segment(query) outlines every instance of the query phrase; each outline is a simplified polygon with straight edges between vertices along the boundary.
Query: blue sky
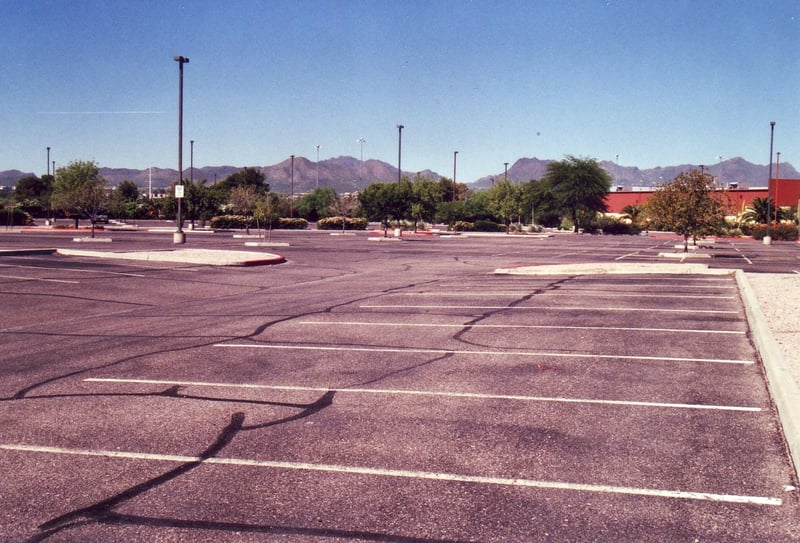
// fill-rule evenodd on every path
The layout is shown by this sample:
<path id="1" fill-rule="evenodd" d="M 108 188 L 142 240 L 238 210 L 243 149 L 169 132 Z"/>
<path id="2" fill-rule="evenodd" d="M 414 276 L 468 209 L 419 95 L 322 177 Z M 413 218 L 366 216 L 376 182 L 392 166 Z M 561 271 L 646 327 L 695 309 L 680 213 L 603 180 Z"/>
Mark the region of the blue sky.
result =
<path id="1" fill-rule="evenodd" d="M 503 171 L 503 164 L 524 157 L 559 159 L 569 154 L 642 167 L 681 164 L 712 164 L 737 155 L 757 164 L 769 163 L 769 121 L 775 121 L 775 151 L 781 151 L 781 160 L 800 166 L 800 28 L 800 3 L 796 0 L 489 0 L 171 1 L 3 0 L 0 4 L 0 49 L 4 62 L 0 99 L 0 168 L 46 173 L 46 146 L 59 167 L 74 160 L 93 160 L 102 166 L 120 168 L 177 167 L 178 66 L 173 55 L 190 57 L 184 72 L 184 168 L 189 164 L 189 139 L 194 139 L 194 166 L 258 166 L 274 164 L 293 154 L 315 160 L 318 144 L 320 160 L 345 155 L 360 157 L 362 136 L 364 157 L 397 164 L 397 124 L 403 124 L 402 165 L 405 171 L 430 169 L 452 177 L 453 151 L 459 150 L 457 180 L 467 182 Z"/>

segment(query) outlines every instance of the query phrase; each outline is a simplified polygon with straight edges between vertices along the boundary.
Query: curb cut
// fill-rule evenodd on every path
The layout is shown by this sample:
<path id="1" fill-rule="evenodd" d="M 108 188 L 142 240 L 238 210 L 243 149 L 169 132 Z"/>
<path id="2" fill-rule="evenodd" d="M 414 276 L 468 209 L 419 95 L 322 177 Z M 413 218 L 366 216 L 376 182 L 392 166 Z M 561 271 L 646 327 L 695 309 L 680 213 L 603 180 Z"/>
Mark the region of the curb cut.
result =
<path id="1" fill-rule="evenodd" d="M 743 270 L 736 270 L 735 274 L 744 305 L 749 326 L 753 333 L 753 340 L 761 357 L 770 394 L 775 404 L 798 480 L 800 478 L 800 387 L 795 381 L 786 363 L 780 348 L 766 324 L 766 319 L 758 304 L 755 293 Z"/>

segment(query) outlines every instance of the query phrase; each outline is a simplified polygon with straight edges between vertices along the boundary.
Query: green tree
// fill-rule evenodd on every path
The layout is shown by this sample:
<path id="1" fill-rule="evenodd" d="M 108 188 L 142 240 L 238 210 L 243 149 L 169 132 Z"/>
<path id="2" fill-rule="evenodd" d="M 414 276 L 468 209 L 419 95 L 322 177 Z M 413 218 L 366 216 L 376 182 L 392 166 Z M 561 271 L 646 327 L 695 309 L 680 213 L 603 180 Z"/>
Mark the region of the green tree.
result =
<path id="1" fill-rule="evenodd" d="M 410 217 L 414 223 L 414 230 L 416 233 L 419 221 L 430 221 L 434 220 L 438 206 L 442 200 L 442 195 L 440 189 L 440 184 L 426 177 L 416 176 L 411 185 L 411 189 L 412 201 L 409 209 Z"/>
<path id="2" fill-rule="evenodd" d="M 583 225 L 581 220 L 607 211 L 607 206 L 605 198 L 611 186 L 611 179 L 608 173 L 599 165 L 595 159 L 567 156 L 565 160 L 553 162 L 548 166 L 544 179 L 550 185 L 553 195 L 558 203 L 569 215 L 572 220 L 575 232 Z"/>
<path id="3" fill-rule="evenodd" d="M 269 186 L 266 182 L 266 175 L 257 169 L 252 167 L 245 167 L 240 171 L 230 175 L 217 184 L 222 191 L 226 192 L 230 192 L 233 188 L 241 186 L 251 186 L 255 188 L 259 194 L 269 191 Z"/>
<path id="4" fill-rule="evenodd" d="M 492 186 L 489 190 L 489 208 L 495 216 L 502 220 L 506 227 L 506 232 L 509 232 L 511 222 L 522 215 L 523 211 L 523 193 L 521 185 L 505 179 L 503 179 Z"/>
<path id="5" fill-rule="evenodd" d="M 654 223 L 684 236 L 684 252 L 688 251 L 688 241 L 691 236 L 695 240 L 710 233 L 724 223 L 724 208 L 723 201 L 724 191 L 716 190 L 712 177 L 696 170 L 679 174 L 674 180 L 659 186 L 647 201 L 647 213 Z"/>
<path id="6" fill-rule="evenodd" d="M 411 192 L 412 194 L 411 183 L 407 177 L 403 177 L 399 182 L 379 183 L 372 183 L 363 191 L 359 195 L 359 202 L 362 212 L 369 220 L 382 222 L 385 237 L 391 221 L 400 221 L 410 216 Z"/>
<path id="7" fill-rule="evenodd" d="M 629 204 L 622 209 L 623 216 L 629 219 L 633 225 L 637 226 L 641 226 L 644 221 L 645 223 L 645 216 L 646 206 L 642 204 Z"/>
<path id="8" fill-rule="evenodd" d="M 94 162 L 86 161 L 76 161 L 57 170 L 51 200 L 53 208 L 62 210 L 67 216 L 74 218 L 76 229 L 82 215 L 91 219 L 91 234 L 94 238 L 94 229 L 97 215 L 106 198 L 105 188 L 106 182 L 99 174 L 99 168 Z"/>
<path id="9" fill-rule="evenodd" d="M 111 215 L 121 218 L 135 218 L 136 214 L 139 196 L 139 190 L 134 182 L 127 180 L 122 180 L 114 189 L 108 201 L 108 210 Z"/>
<path id="10" fill-rule="evenodd" d="M 531 223 L 541 225 L 547 227 L 556 227 L 560 224 L 562 211 L 560 204 L 553 193 L 549 184 L 546 180 L 531 180 L 523 187 L 525 208 L 531 210 Z"/>
<path id="11" fill-rule="evenodd" d="M 233 188 L 230 192 L 229 199 L 229 203 L 234 212 L 245 216 L 249 218 L 246 223 L 246 230 L 248 235 L 253 212 L 259 200 L 259 191 L 254 185 L 241 185 Z"/>
<path id="12" fill-rule="evenodd" d="M 320 187 L 309 193 L 304 195 L 297 199 L 294 206 L 298 216 L 312 222 L 331 216 L 334 207 L 337 201 L 337 196 L 335 190 L 330 187 Z"/>
<path id="13" fill-rule="evenodd" d="M 35 216 L 40 216 L 46 213 L 50 208 L 50 201 L 54 179 L 52 175 L 44 175 L 40 178 L 34 175 L 30 175 L 21 178 L 17 181 L 14 193 L 14 199 L 19 205 L 21 209 Z"/>
<path id="14" fill-rule="evenodd" d="M 740 219 L 743 222 L 755 222 L 761 224 L 765 224 L 770 223 L 774 220 L 780 221 L 786 215 L 780 207 L 776 207 L 775 203 L 771 197 L 763 197 L 765 198 L 756 197 L 751 203 L 741 214 Z"/>

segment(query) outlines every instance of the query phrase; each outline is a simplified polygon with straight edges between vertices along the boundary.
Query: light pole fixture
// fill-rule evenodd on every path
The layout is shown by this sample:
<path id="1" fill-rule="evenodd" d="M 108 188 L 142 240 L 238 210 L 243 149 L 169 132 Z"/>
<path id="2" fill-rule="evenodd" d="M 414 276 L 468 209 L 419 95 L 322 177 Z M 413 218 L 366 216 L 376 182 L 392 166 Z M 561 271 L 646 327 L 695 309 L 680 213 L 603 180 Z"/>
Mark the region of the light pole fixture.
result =
<path id="1" fill-rule="evenodd" d="M 762 241 L 766 245 L 771 244 L 770 228 L 771 216 L 771 186 L 772 174 L 773 152 L 774 130 L 776 122 L 771 120 L 770 125 L 770 154 L 768 178 L 767 211 L 767 217 L 766 234 Z"/>
<path id="2" fill-rule="evenodd" d="M 360 143 L 360 154 L 359 177 L 359 184 L 358 188 L 360 189 L 362 183 L 363 171 L 363 147 L 366 140 L 362 137 L 358 139 L 358 143 Z"/>
<path id="3" fill-rule="evenodd" d="M 50 175 L 50 150 L 51 148 L 49 146 L 45 149 L 47 149 L 47 161 L 46 165 L 47 169 L 47 175 Z"/>
<path id="4" fill-rule="evenodd" d="M 189 58 L 182 56 L 174 56 L 173 60 L 179 63 L 179 96 L 178 119 L 178 184 L 176 187 L 177 211 L 177 229 L 173 237 L 174 243 L 179 244 L 185 243 L 185 235 L 182 229 L 182 207 L 183 189 L 182 166 L 182 148 L 183 126 L 183 65 L 189 62 Z"/>
<path id="5" fill-rule="evenodd" d="M 401 124 L 397 124 L 398 132 L 398 184 L 401 180 L 401 160 L 402 138 L 402 130 L 405 126 Z"/>
<path id="6" fill-rule="evenodd" d="M 779 218 L 779 212 L 780 208 L 779 201 L 780 175 L 780 160 L 781 152 L 776 152 L 776 164 L 775 187 L 775 220 L 777 225 Z"/>
<path id="7" fill-rule="evenodd" d="M 458 152 L 457 150 L 453 152 L 453 201 L 455 201 L 457 196 L 456 172 L 457 156 Z"/>
<path id="8" fill-rule="evenodd" d="M 190 140 L 190 183 L 193 183 L 193 148 L 194 140 Z"/>
<path id="9" fill-rule="evenodd" d="M 319 153 L 320 145 L 316 145 L 316 188 L 319 189 Z"/>
<path id="10" fill-rule="evenodd" d="M 293 209 L 294 187 L 294 161 L 295 155 L 291 155 L 291 159 L 290 188 L 291 186 L 290 193 L 290 218 L 293 218 Z"/>

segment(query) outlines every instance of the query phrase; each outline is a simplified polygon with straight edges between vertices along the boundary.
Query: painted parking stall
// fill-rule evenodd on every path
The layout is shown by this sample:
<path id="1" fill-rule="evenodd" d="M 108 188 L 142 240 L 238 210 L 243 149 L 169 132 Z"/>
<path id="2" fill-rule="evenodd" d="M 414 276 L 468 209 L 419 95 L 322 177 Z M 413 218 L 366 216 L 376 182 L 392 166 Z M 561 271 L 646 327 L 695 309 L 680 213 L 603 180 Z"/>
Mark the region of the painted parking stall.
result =
<path id="1" fill-rule="evenodd" d="M 336 258 L 331 247 L 324 267 L 312 266 L 317 242 L 304 237 L 307 248 L 289 257 L 289 266 L 263 271 L 112 266 L 90 284 L 51 284 L 54 293 L 90 299 L 94 313 L 81 319 L 93 327 L 80 329 L 66 319 L 48 324 L 30 318 L 9 344 L 20 368 L 26 356 L 35 356 L 43 369 L 23 386 L 6 379 L 2 414 L 7 423 L 0 449 L 1 467 L 15 470 L 15 496 L 1 526 L 14 526 L 15 534 L 47 534 L 96 540 L 111 537 L 235 538 L 254 541 L 335 538 L 359 541 L 709 540 L 790 540 L 797 532 L 789 518 L 798 510 L 790 469 L 733 278 L 728 275 L 494 275 L 489 270 L 518 263 L 519 239 L 494 244 L 510 257 L 478 266 L 476 241 L 449 240 L 447 248 L 382 248 Z M 112 316 L 101 318 L 97 282 L 122 287 Z M 48 338 L 25 356 L 21 347 L 32 338 Z M 587 250 L 560 250 L 554 258 L 570 258 Z M 48 369 L 44 360 L 60 357 L 60 369 Z M 138 298 L 133 295 L 140 285 L 156 290 Z M 162 308 L 134 306 L 155 300 L 164 300 Z M 608 255 L 633 254 L 629 247 L 618 247 Z M 25 297 L 30 293 L 22 280 L 15 286 Z M 405 271 L 387 278 L 386 267 Z M 453 272 L 453 254 L 464 264 Z M 28 525 L 9 520 L 30 517 Z"/>

